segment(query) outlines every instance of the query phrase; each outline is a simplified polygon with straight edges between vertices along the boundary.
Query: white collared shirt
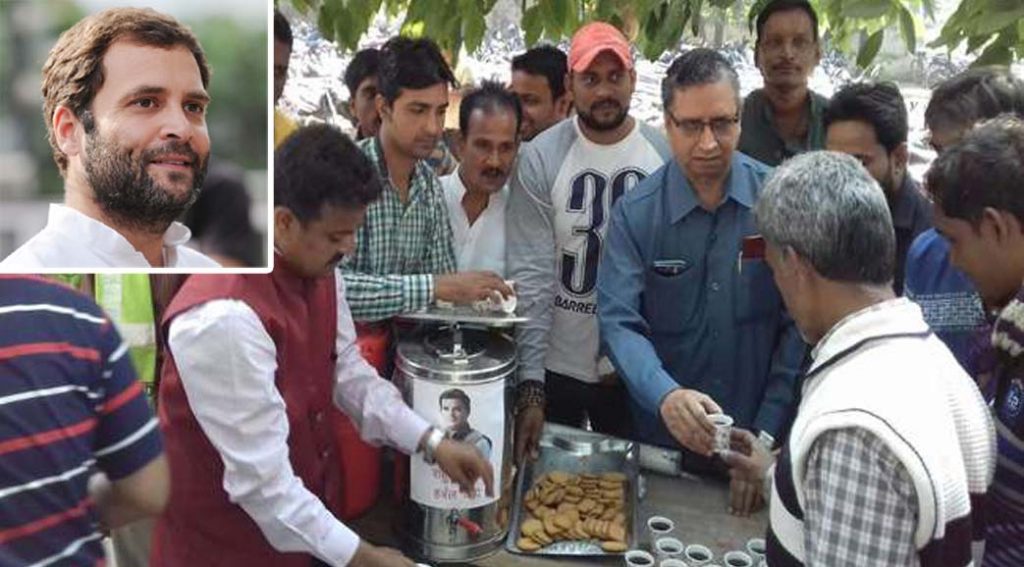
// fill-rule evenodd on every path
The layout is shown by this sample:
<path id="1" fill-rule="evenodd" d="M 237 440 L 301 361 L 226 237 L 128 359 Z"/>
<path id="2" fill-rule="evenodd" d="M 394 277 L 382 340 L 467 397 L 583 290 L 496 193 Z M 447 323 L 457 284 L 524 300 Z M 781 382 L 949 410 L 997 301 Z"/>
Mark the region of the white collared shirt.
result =
<path id="1" fill-rule="evenodd" d="M 224 462 L 223 486 L 231 502 L 238 504 L 259 527 L 269 543 L 279 551 L 311 554 L 331 565 L 347 565 L 359 545 L 359 536 L 334 516 L 295 474 L 289 459 L 288 444 L 289 427 L 285 403 L 274 383 L 277 369 L 276 346 L 254 311 L 240 300 L 212 300 L 190 309 L 173 320 L 167 337 L 188 402 L 199 425 Z M 379 376 L 360 354 L 350 310 L 345 299 L 343 278 L 337 277 L 337 319 L 334 403 L 353 419 L 363 439 L 377 445 L 387 443 L 408 454 L 413 454 L 430 424 L 406 405 L 395 385 Z"/>
<path id="2" fill-rule="evenodd" d="M 135 249 L 126 238 L 111 227 L 76 210 L 60 204 L 50 204 L 47 226 L 0 263 L 0 271 L 30 271 L 38 269 L 64 269 L 129 268 L 149 269 L 153 268 L 142 253 Z M 164 268 L 216 268 L 221 266 L 205 255 L 184 245 L 191 237 L 191 231 L 181 223 L 173 222 L 163 235 Z"/>
<path id="3" fill-rule="evenodd" d="M 509 191 L 507 184 L 490 196 L 486 207 L 471 226 L 462 203 L 466 190 L 459 174 L 460 169 L 453 173 L 440 179 L 443 188 L 453 235 L 453 245 L 459 271 L 480 270 L 489 270 L 505 277 L 505 212 Z"/>

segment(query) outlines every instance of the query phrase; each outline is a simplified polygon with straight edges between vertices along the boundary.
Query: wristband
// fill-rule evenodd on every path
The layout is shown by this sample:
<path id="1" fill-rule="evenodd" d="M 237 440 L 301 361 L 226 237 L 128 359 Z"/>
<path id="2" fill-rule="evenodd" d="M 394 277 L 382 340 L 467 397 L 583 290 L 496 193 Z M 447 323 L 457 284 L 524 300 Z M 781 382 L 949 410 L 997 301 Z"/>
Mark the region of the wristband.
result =
<path id="1" fill-rule="evenodd" d="M 439 429 L 432 426 L 430 429 L 423 445 L 423 452 L 425 461 L 429 464 L 434 464 L 436 460 L 436 452 L 445 437 L 444 433 Z"/>

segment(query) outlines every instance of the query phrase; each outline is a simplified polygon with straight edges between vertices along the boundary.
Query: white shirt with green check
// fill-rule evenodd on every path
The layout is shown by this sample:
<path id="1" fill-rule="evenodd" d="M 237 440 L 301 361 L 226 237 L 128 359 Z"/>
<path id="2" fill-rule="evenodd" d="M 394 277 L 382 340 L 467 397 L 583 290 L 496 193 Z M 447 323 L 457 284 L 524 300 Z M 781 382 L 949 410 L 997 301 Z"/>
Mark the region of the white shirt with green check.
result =
<path id="1" fill-rule="evenodd" d="M 384 156 L 377 137 L 360 141 L 360 147 L 378 170 L 382 184 L 381 197 L 368 207 L 364 222 L 357 234 L 356 252 L 344 260 L 341 267 L 346 289 L 346 298 L 356 321 L 377 321 L 420 309 L 434 301 L 434 275 L 454 272 L 456 268 L 452 236 L 442 187 L 438 178 L 423 160 L 416 163 L 410 181 L 408 203 L 403 203 L 388 173 Z"/>

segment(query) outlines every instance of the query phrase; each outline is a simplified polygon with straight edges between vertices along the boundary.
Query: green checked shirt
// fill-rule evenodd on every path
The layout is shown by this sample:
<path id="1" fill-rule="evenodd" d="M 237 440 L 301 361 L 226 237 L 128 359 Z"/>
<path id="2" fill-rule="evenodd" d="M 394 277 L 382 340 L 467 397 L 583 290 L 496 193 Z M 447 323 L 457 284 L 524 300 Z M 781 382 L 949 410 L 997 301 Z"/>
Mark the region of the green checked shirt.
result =
<path id="1" fill-rule="evenodd" d="M 420 309 L 434 301 L 434 275 L 454 272 L 456 268 L 452 235 L 440 180 L 423 160 L 416 163 L 411 178 L 408 203 L 403 203 L 389 176 L 383 152 L 377 138 L 361 140 L 359 146 L 378 170 L 382 184 L 381 197 L 367 208 L 365 220 L 358 233 L 355 253 L 344 260 L 341 269 L 346 288 L 346 298 L 356 321 L 377 321 Z"/>

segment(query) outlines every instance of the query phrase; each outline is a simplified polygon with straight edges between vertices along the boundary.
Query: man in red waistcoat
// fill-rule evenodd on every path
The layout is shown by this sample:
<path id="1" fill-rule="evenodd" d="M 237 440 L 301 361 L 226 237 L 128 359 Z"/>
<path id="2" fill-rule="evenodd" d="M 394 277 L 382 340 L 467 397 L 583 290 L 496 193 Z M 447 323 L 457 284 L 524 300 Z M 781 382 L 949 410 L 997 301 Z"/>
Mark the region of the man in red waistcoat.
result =
<path id="1" fill-rule="evenodd" d="M 413 566 L 398 551 L 373 546 L 362 540 L 333 515 L 341 479 L 329 417 L 332 401 L 354 420 L 365 441 L 390 444 L 406 453 L 422 451 L 468 492 L 480 481 L 491 494 L 493 470 L 472 446 L 448 439 L 405 405 L 396 387 L 379 377 L 358 351 L 342 278 L 335 276 L 337 263 L 353 249 L 355 236 L 367 206 L 381 191 L 374 169 L 354 144 L 332 127 L 320 125 L 301 129 L 282 144 L 275 155 L 274 271 L 266 275 L 193 275 L 170 304 L 164 316 L 168 352 L 159 393 L 159 414 L 172 474 L 171 501 L 154 534 L 152 567 L 233 566 L 243 567 L 376 566 Z"/>

